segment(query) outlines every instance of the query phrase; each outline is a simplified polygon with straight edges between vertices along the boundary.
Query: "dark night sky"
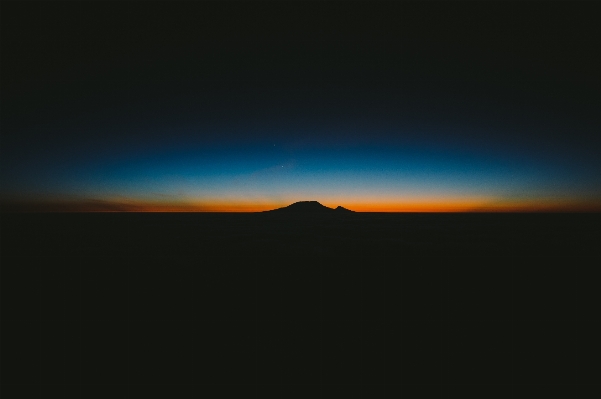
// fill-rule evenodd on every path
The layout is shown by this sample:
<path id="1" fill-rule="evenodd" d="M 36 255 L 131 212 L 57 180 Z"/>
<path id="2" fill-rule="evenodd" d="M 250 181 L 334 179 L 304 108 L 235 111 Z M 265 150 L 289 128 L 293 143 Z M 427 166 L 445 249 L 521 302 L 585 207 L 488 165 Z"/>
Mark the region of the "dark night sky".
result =
<path id="1" fill-rule="evenodd" d="M 601 73 L 599 7 L 592 3 L 285 3 L 1 3 L 1 146 L 0 177 L 2 199 L 14 203 L 46 203 L 72 210 L 263 210 L 302 200 L 317 200 L 328 206 L 342 205 L 357 210 L 502 210 L 601 209 Z"/>

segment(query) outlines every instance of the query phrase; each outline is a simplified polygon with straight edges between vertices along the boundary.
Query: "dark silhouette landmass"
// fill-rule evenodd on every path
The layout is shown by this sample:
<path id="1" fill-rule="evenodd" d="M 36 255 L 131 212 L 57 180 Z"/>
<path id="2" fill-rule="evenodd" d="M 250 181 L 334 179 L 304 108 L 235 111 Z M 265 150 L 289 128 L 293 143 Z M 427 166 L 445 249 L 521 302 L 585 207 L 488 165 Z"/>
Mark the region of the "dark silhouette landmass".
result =
<path id="1" fill-rule="evenodd" d="M 333 210 L 336 210 L 334 211 L 345 212 L 355 212 L 353 211 L 348 209 L 341 206 L 339 206 Z"/>
<path id="2" fill-rule="evenodd" d="M 275 210 L 265 211 L 267 212 L 298 214 L 331 214 L 334 212 L 338 213 L 343 212 L 349 212 L 347 213 L 354 212 L 341 206 L 339 206 L 335 209 L 327 207 L 323 205 L 317 201 L 299 201 L 285 207 L 274 209 Z"/>
<path id="3" fill-rule="evenodd" d="M 577 356 L 594 365 L 599 353 L 580 345 L 583 330 L 596 340 L 595 320 L 577 327 L 598 312 L 598 294 L 592 278 L 583 278 L 583 270 L 601 262 L 598 246 L 601 214 L 404 214 L 352 212 L 307 200 L 268 213 L 1 213 L 1 280 L 3 381 L 64 381 L 65 375 L 72 376 L 72 384 L 120 381 L 122 375 L 139 385 L 152 383 L 227 386 L 232 380 L 252 387 L 260 376 L 262 383 L 313 387 L 329 380 L 356 390 L 358 380 L 377 386 L 391 380 L 390 388 L 409 380 L 437 386 L 464 381 L 466 374 L 477 381 L 490 381 L 491 375 L 549 384 L 558 379 L 575 385 Z M 301 397 L 319 397 L 307 391 Z M 572 342 L 579 342 L 579 353 Z"/>

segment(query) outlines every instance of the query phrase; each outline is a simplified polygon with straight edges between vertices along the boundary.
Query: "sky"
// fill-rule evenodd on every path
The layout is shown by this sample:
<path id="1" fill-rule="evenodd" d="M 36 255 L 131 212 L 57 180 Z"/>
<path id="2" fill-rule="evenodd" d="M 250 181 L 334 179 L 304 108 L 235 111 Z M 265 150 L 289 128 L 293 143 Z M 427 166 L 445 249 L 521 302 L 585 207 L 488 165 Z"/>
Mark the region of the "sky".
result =
<path id="1" fill-rule="evenodd" d="M 168 3 L 2 3 L 0 31 L 0 199 L 5 210 L 46 211 L 176 211 L 242 212 L 268 210 L 308 199 L 365 212 L 460 212 L 601 211 L 601 59 L 595 37 L 601 37 L 598 8 L 589 3 L 340 3 L 302 2 L 281 4 L 252 2 Z"/>

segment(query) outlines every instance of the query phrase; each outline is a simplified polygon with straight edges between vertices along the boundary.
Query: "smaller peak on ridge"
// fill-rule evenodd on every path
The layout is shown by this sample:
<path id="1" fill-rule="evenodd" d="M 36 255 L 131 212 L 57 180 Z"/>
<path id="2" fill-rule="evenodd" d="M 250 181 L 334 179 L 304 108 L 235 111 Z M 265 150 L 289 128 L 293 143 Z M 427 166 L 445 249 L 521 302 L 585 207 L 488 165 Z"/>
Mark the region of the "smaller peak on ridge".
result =
<path id="1" fill-rule="evenodd" d="M 353 211 L 348 209 L 341 206 L 339 206 L 335 208 L 335 211 L 350 212 L 355 212 Z"/>

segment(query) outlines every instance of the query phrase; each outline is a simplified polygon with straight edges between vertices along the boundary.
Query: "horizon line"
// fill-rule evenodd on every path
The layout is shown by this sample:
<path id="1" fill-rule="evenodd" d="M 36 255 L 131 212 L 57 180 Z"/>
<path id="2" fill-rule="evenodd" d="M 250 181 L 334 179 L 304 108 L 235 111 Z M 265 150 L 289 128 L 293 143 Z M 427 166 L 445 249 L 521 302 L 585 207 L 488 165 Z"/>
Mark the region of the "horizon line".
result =
<path id="1" fill-rule="evenodd" d="M 101 200 L 97 199 L 61 200 L 10 199 L 0 201 L 0 213 L 7 213 L 261 213 L 287 207 L 298 202 L 319 202 L 322 206 L 334 210 L 338 205 L 356 213 L 596 213 L 601 212 L 601 201 L 572 200 L 508 201 L 444 201 L 376 202 L 328 201 L 328 204 L 336 202 L 339 204 L 332 206 L 324 205 L 318 201 L 298 201 L 286 204 L 261 202 L 249 203 L 234 201 L 215 201 L 204 203 L 148 201 L 132 200 Z"/>

